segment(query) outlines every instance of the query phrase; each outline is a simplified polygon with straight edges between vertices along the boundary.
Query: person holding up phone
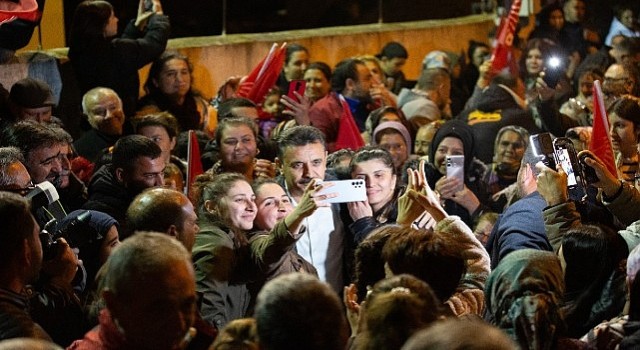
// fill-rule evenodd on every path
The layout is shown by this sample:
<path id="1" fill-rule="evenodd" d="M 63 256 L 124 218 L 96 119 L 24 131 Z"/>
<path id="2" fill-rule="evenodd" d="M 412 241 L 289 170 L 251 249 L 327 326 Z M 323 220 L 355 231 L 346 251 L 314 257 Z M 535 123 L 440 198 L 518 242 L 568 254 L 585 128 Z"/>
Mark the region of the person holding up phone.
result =
<path id="1" fill-rule="evenodd" d="M 122 36 L 118 37 L 118 19 L 114 13 L 113 7 L 108 1 L 84 1 L 77 6 L 70 31 L 69 56 L 78 81 L 78 85 L 82 94 L 96 87 L 105 87 L 113 89 L 122 99 L 125 116 L 134 116 L 140 88 L 138 69 L 152 62 L 165 50 L 170 30 L 169 18 L 163 12 L 160 0 L 152 0 L 151 11 L 146 11 L 145 0 L 139 0 L 138 20 L 129 22 Z"/>
<path id="2" fill-rule="evenodd" d="M 398 207 L 397 198 L 404 188 L 397 186 L 397 177 L 393 160 L 388 151 L 380 147 L 366 146 L 355 153 L 350 164 L 352 179 L 365 179 L 367 195 L 367 201 L 346 203 L 350 217 L 353 221 L 348 227 L 351 232 L 357 245 L 374 229 L 385 224 L 395 224 L 398 213 Z"/>
<path id="3" fill-rule="evenodd" d="M 429 156 L 430 162 L 425 165 L 425 170 L 428 183 L 439 195 L 444 204 L 445 209 L 449 215 L 459 215 L 467 225 L 471 225 L 480 214 L 488 208 L 484 205 L 488 196 L 486 186 L 482 180 L 486 167 L 483 163 L 473 157 L 473 150 L 474 138 L 472 130 L 466 123 L 456 120 L 452 120 L 443 124 L 434 136 Z M 464 156 L 463 179 L 447 176 L 447 156 Z"/>

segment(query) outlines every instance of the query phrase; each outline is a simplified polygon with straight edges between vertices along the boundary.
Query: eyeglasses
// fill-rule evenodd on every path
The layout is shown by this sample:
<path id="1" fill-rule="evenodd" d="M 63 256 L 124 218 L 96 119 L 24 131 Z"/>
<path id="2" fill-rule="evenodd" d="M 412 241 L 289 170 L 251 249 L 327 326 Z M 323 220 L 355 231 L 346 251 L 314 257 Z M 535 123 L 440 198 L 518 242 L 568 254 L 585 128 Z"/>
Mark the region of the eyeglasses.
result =
<path id="1" fill-rule="evenodd" d="M 12 188 L 2 189 L 2 191 L 14 193 L 18 194 L 22 196 L 25 196 L 34 189 L 35 189 L 35 185 L 31 180 L 25 188 Z"/>

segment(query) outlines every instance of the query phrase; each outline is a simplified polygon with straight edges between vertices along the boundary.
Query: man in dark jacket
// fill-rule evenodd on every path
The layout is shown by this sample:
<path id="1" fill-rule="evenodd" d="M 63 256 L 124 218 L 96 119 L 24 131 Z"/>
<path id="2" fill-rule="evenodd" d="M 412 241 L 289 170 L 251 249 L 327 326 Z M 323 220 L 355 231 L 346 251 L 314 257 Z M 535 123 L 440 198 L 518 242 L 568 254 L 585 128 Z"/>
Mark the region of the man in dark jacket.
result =
<path id="1" fill-rule="evenodd" d="M 115 143 L 111 163 L 102 167 L 94 174 L 89 185 L 89 199 L 83 208 L 101 211 L 110 215 L 118 221 L 121 228 L 126 226 L 125 222 L 126 210 L 135 196 L 148 188 L 164 186 L 163 172 L 165 165 L 159 146 L 149 138 L 139 135 L 131 135 L 122 138 Z"/>
<path id="2" fill-rule="evenodd" d="M 30 337 L 50 340 L 49 336 L 39 325 L 35 324 L 28 313 L 28 297 L 24 292 L 27 284 L 34 282 L 38 276 L 42 263 L 42 248 L 38 237 L 39 227 L 30 213 L 29 202 L 18 195 L 0 191 L 0 215 L 5 218 L 13 218 L 4 222 L 0 236 L 0 340 L 21 337 Z"/>
<path id="3" fill-rule="evenodd" d="M 70 295 L 70 284 L 76 272 L 77 266 L 77 260 L 66 242 L 62 240 L 58 241 L 59 252 L 54 257 L 43 262 L 44 251 L 39 237 L 40 228 L 32 215 L 29 202 L 18 194 L 6 192 L 0 192 L 0 217 L 12 219 L 6 221 L 0 229 L 0 340 L 22 337 L 52 340 L 39 324 L 34 323 L 30 315 L 29 304 L 30 293 L 38 293 L 32 290 L 28 294 L 27 286 L 35 282 L 41 274 L 46 277 L 47 285 L 58 286 L 60 290 L 66 290 L 65 294 Z M 61 312 L 65 308 L 58 304 L 51 307 Z"/>

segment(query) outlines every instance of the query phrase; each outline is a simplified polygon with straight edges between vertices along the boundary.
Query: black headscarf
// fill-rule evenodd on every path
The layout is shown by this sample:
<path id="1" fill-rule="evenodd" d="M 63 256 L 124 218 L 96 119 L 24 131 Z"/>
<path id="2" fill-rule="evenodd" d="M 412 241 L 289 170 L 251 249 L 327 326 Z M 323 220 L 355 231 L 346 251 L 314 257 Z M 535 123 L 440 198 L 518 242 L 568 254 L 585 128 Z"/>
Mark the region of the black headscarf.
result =
<path id="1" fill-rule="evenodd" d="M 439 145 L 445 137 L 454 137 L 460 139 L 463 144 L 465 160 L 464 159 L 465 172 L 469 171 L 471 163 L 473 159 L 473 154 L 474 136 L 472 130 L 465 122 L 458 120 L 450 120 L 443 124 L 437 131 L 434 136 L 430 150 L 429 158 L 433 164 L 435 160 L 435 154 Z"/>

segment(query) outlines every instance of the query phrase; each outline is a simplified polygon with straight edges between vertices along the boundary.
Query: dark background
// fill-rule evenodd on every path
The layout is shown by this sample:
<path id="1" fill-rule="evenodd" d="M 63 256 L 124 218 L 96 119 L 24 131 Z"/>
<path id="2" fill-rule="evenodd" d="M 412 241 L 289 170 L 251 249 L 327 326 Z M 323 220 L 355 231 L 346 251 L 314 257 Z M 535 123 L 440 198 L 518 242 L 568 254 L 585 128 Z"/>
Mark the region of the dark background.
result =
<path id="1" fill-rule="evenodd" d="M 244 33 L 254 33 L 362 24 L 377 23 L 379 18 L 379 5 L 378 0 L 227 0 L 227 34 Z M 162 3 L 164 12 L 171 17 L 172 38 L 195 36 L 220 35 L 222 30 L 222 0 L 164 0 Z M 448 18 L 465 16 L 472 13 L 472 4 L 481 0 L 450 0 L 445 4 L 438 0 L 383 0 L 383 19 L 385 23 Z M 137 12 L 138 0 L 107 0 L 114 5 L 116 15 L 120 20 L 119 24 L 122 29 L 130 19 L 135 18 Z M 69 33 L 74 9 L 81 0 L 64 0 L 65 32 Z M 475 11 L 480 8 L 476 4 Z"/>

